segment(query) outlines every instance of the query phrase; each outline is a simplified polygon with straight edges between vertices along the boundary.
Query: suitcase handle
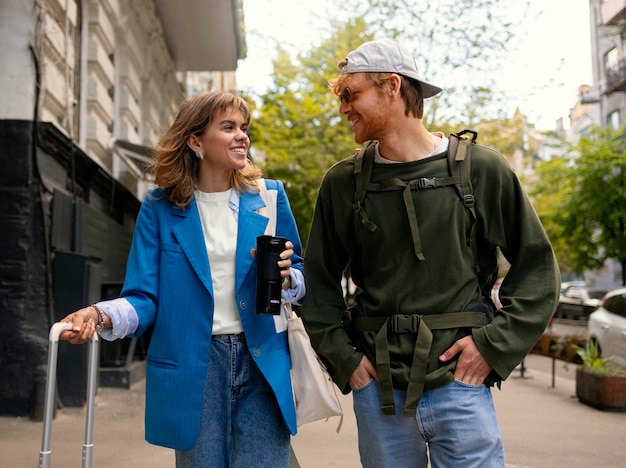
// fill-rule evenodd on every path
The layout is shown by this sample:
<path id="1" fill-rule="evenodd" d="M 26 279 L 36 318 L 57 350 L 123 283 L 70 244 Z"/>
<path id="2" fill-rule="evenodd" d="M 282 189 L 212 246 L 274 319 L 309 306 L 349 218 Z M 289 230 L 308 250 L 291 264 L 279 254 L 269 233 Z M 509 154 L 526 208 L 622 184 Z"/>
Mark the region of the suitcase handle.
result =
<path id="1" fill-rule="evenodd" d="M 42 447 L 40 452 L 39 463 L 39 468 L 49 468 L 51 453 L 50 447 L 51 429 L 55 399 L 56 375 L 59 337 L 61 333 L 72 328 L 72 322 L 56 322 L 51 328 L 49 334 L 48 367 L 46 385 L 42 442 Z M 85 435 L 83 447 L 82 468 L 88 468 L 92 466 L 93 452 L 93 438 L 94 408 L 98 367 L 98 334 L 94 333 L 89 344 L 87 394 L 87 406 L 85 428 Z"/>

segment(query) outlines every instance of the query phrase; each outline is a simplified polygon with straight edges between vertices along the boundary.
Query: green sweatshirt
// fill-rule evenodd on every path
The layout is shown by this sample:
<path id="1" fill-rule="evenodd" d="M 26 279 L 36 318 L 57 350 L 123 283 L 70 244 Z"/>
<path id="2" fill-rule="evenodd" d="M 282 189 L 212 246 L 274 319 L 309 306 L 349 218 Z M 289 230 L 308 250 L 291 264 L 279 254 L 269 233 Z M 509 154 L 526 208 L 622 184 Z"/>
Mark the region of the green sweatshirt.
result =
<path id="1" fill-rule="evenodd" d="M 346 306 L 341 285 L 343 272 L 349 267 L 352 279 L 358 288 L 356 300 L 366 316 L 389 316 L 395 314 L 443 314 L 462 311 L 471 303 L 481 301 L 482 297 L 469 238 L 472 218 L 453 186 L 412 191 L 424 260 L 416 258 L 402 191 L 367 192 L 364 207 L 368 218 L 378 226 L 374 233 L 364 229 L 356 236 L 353 207 L 355 184 L 353 156 L 334 165 L 325 176 L 319 192 L 304 262 L 307 293 L 303 307 L 303 319 L 315 349 L 327 367 L 334 381 L 345 394 L 350 391 L 348 381 L 364 354 L 375 363 L 374 332 L 364 332 L 352 341 L 342 323 Z M 452 382 L 456 362 L 440 363 L 438 356 L 461 337 L 471 333 L 480 351 L 494 371 L 486 383 L 506 379 L 534 345 L 545 329 L 557 304 L 560 278 L 557 263 L 550 244 L 538 218 L 510 164 L 499 153 L 480 145 L 473 145 L 471 178 L 476 199 L 478 248 L 481 271 L 493 271 L 498 247 L 511 265 L 500 289 L 501 307 L 491 323 L 474 329 L 435 330 L 428 361 L 425 390 Z M 392 178 L 405 180 L 449 176 L 445 152 L 415 162 L 374 165 L 370 182 L 377 183 Z M 389 335 L 393 387 L 406 389 L 415 343 L 415 333 Z"/>

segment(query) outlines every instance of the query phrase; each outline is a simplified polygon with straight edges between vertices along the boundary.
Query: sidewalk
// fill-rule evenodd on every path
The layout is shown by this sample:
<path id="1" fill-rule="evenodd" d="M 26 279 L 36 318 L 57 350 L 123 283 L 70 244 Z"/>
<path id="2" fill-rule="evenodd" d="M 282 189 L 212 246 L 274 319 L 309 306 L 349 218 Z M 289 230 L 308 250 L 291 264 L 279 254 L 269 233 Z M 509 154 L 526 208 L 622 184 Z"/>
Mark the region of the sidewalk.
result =
<path id="1" fill-rule="evenodd" d="M 517 370 L 502 386 L 502 390 L 494 389 L 493 394 L 497 413 L 503 435 L 507 467 L 512 468 L 610 468 L 626 466 L 626 444 L 623 439 L 626 428 L 626 413 L 615 413 L 599 411 L 580 403 L 575 396 L 574 364 L 566 371 L 563 364 L 558 362 L 554 388 L 552 389 L 551 360 L 547 357 L 530 355 L 525 361 L 526 368 L 523 379 Z M 344 420 L 340 435 L 335 434 L 336 422 L 318 422 L 303 426 L 292 442 L 302 468 L 331 467 L 360 468 L 356 435 L 356 424 L 351 406 L 351 397 L 343 397 Z"/>
<path id="2" fill-rule="evenodd" d="M 588 467 L 608 468 L 625 466 L 626 460 L 626 445 L 623 440 L 626 428 L 626 413 L 607 412 L 594 409 L 579 402 L 575 395 L 574 365 L 565 366 L 564 362 L 556 362 L 557 370 L 566 377 L 556 375 L 554 389 L 550 372 L 551 359 L 531 354 L 525 361 L 527 368 L 523 379 L 517 371 L 502 385 L 502 390 L 493 392 L 495 404 L 503 436 L 507 466 L 521 468 L 569 468 Z M 568 372 L 562 369 L 569 366 Z"/>
<path id="3" fill-rule="evenodd" d="M 494 399 L 504 438 L 508 468 L 570 468 L 595 466 L 605 468 L 623 466 L 626 459 L 626 444 L 623 439 L 626 428 L 626 413 L 613 413 L 599 411 L 582 404 L 574 397 L 575 385 L 572 375 L 561 370 L 556 374 L 555 387 L 551 389 L 550 360 L 542 356 L 529 356 L 526 361 L 525 378 L 519 377 L 519 372 L 514 373 L 503 385 L 501 391 L 494 390 Z M 174 468 L 174 451 L 147 444 L 143 438 L 143 414 L 145 381 L 141 380 L 129 390 L 101 387 L 96 400 L 94 438 L 94 468 Z M 360 467 L 357 445 L 356 424 L 351 403 L 351 396 L 340 396 L 345 418 L 339 435 L 335 432 L 339 418 L 308 424 L 300 428 L 299 434 L 293 438 L 293 446 L 302 468 L 336 467 L 349 468 Z M 17 468 L 38 466 L 38 459 L 41 446 L 42 423 L 23 418 L 2 417 L 0 421 L 0 466 Z M 84 429 L 84 409 L 66 408 L 58 411 L 53 424 L 51 466 L 67 468 L 80 467 Z"/>
<path id="4" fill-rule="evenodd" d="M 151 445 L 144 441 L 144 427 L 143 418 L 144 412 L 145 378 L 128 389 L 100 387 L 96 397 L 94 431 L 93 468 L 138 468 L 142 467 L 159 468 L 174 468 L 174 452 L 168 449 Z M 38 466 L 39 454 L 42 442 L 43 422 L 32 422 L 28 417 L 20 418 L 12 418 L 2 417 L 0 421 L 0 466 L 10 468 L 32 468 Z M 77 468 L 82 466 L 82 448 L 85 430 L 85 408 L 66 407 L 58 410 L 52 425 L 51 446 L 51 468 Z"/>

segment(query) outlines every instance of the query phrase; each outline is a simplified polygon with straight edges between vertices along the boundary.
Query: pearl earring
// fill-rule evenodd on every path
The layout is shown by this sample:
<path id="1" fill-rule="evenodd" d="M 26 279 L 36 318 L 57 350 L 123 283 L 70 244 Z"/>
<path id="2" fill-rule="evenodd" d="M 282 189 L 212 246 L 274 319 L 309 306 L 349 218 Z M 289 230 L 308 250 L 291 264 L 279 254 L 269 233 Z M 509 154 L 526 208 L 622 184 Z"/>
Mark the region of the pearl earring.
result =
<path id="1" fill-rule="evenodd" d="M 201 148 L 198 148 L 195 152 L 197 158 L 201 160 L 203 160 L 205 155 L 205 151 Z"/>

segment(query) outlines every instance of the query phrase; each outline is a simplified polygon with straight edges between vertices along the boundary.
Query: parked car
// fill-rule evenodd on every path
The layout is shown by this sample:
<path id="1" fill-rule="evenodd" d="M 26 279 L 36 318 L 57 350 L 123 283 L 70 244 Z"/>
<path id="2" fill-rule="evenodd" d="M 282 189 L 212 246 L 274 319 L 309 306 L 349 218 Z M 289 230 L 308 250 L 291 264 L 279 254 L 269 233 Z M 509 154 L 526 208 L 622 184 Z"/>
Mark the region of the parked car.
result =
<path id="1" fill-rule="evenodd" d="M 576 281 L 562 282 L 561 285 L 560 294 L 563 295 L 569 288 L 576 287 L 574 288 L 582 287 L 586 287 L 586 285 L 585 281 L 579 280 L 581 281 Z"/>
<path id="2" fill-rule="evenodd" d="M 559 301 L 555 315 L 558 318 L 573 318 L 577 319 L 584 318 L 588 318 L 591 313 L 596 310 L 599 305 L 601 300 L 608 291 L 605 289 L 587 288 L 584 282 L 573 282 L 565 285 L 561 290 Z"/>
<path id="3" fill-rule="evenodd" d="M 626 368 L 626 288 L 620 288 L 609 292 L 603 299 L 599 308 L 590 315 L 587 327 L 589 338 L 589 342 L 595 342 L 598 346 L 600 353 L 606 357 L 613 357 L 611 362 Z"/>

